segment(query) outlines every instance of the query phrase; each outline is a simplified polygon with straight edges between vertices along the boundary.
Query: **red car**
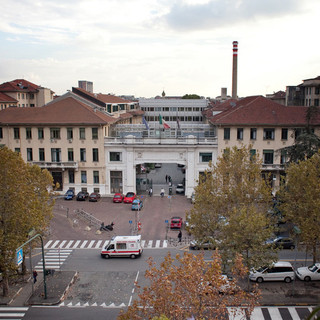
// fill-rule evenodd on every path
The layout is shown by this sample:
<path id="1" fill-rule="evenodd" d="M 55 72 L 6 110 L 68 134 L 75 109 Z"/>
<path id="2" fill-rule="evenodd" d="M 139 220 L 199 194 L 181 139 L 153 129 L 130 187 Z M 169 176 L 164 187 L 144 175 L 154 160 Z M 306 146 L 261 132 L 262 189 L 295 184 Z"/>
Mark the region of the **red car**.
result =
<path id="1" fill-rule="evenodd" d="M 123 202 L 126 203 L 132 203 L 135 198 L 136 198 L 136 194 L 133 192 L 128 192 L 125 196 Z"/>
<path id="2" fill-rule="evenodd" d="M 113 202 L 116 203 L 121 203 L 123 200 L 124 196 L 120 193 L 115 193 L 114 197 L 113 198 Z"/>
<path id="3" fill-rule="evenodd" d="M 182 218 L 180 217 L 173 217 L 171 218 L 170 229 L 181 229 L 182 227 Z"/>

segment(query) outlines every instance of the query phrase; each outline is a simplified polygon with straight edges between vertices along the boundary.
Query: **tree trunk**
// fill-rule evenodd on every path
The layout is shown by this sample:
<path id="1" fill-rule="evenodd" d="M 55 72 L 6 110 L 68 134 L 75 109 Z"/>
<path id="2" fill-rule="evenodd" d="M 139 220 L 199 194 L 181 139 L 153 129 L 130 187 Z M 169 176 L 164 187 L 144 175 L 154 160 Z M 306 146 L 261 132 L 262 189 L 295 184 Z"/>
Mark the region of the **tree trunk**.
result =
<path id="1" fill-rule="evenodd" d="M 22 271 L 21 269 L 22 275 L 25 275 L 27 271 L 27 269 L 25 259 L 25 255 L 23 256 L 22 267 Z"/>
<path id="2" fill-rule="evenodd" d="M 3 292 L 3 296 L 6 297 L 8 296 L 9 292 L 9 285 L 8 276 L 6 272 L 3 272 L 2 275 L 2 280 Z"/>
<path id="3" fill-rule="evenodd" d="M 314 244 L 312 250 L 313 248 L 313 264 L 315 264 L 317 260 L 317 249 L 316 244 Z"/>

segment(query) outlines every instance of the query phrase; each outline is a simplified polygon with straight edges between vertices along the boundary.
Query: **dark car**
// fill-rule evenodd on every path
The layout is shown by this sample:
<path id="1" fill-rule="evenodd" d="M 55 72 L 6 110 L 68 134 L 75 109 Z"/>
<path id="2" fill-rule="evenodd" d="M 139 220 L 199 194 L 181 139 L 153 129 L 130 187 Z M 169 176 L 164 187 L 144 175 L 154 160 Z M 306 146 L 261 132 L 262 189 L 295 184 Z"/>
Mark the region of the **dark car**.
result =
<path id="1" fill-rule="evenodd" d="M 276 238 L 267 240 L 266 243 L 267 244 L 278 248 L 285 249 L 293 249 L 295 248 L 295 244 L 293 239 L 288 237 L 278 237 Z"/>
<path id="2" fill-rule="evenodd" d="M 65 194 L 64 199 L 67 200 L 73 200 L 73 199 L 75 195 L 74 191 L 71 189 L 69 189 Z"/>
<path id="3" fill-rule="evenodd" d="M 94 192 L 90 194 L 89 197 L 89 202 L 97 202 L 101 197 L 101 195 L 99 193 L 95 192 Z"/>
<path id="4" fill-rule="evenodd" d="M 79 201 L 85 201 L 88 197 L 89 196 L 88 192 L 80 191 L 77 195 L 76 200 Z"/>

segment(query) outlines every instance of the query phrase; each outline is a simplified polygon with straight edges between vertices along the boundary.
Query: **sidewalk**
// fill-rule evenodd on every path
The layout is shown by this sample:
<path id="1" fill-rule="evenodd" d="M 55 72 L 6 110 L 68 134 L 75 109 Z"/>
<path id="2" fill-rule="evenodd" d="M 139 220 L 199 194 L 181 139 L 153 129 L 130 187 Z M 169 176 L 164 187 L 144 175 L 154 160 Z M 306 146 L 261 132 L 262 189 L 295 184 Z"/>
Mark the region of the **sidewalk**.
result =
<path id="1" fill-rule="evenodd" d="M 30 277 L 25 280 L 20 282 L 15 286 L 10 288 L 11 295 L 5 298 L 0 296 L 0 304 L 15 307 L 29 305 L 53 305 L 58 304 L 62 301 L 64 296 L 68 291 L 68 290 L 77 277 L 77 271 L 57 271 L 52 275 L 46 275 L 46 286 L 47 298 L 45 299 L 44 289 L 43 274 L 38 272 L 38 281 L 34 285 L 32 290 L 33 279 Z"/>

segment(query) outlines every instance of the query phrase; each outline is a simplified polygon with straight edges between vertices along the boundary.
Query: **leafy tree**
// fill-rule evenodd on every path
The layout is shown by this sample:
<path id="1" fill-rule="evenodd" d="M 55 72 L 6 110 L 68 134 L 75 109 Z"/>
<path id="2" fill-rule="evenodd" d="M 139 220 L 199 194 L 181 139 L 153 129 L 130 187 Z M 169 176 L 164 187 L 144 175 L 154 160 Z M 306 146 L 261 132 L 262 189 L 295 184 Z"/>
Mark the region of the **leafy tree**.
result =
<path id="1" fill-rule="evenodd" d="M 224 262 L 231 258 L 237 253 L 243 254 L 245 263 L 248 268 L 270 262 L 275 259 L 274 252 L 265 245 L 265 241 L 273 235 L 275 222 L 267 212 L 271 205 L 271 188 L 261 176 L 261 161 L 255 156 L 250 155 L 250 147 L 227 149 L 223 156 L 218 159 L 216 165 L 210 163 L 208 169 L 200 179 L 195 191 L 195 203 L 188 217 L 190 229 L 196 239 L 210 241 L 221 250 Z"/>
<path id="2" fill-rule="evenodd" d="M 32 166 L 25 163 L 19 154 L 10 150 L 6 146 L 0 149 L 0 177 L 1 181 L 0 188 L 0 268 L 2 272 L 3 295 L 7 297 L 9 290 L 9 277 L 12 272 L 16 271 L 16 249 L 24 243 L 27 239 L 29 229 L 34 228 L 39 234 L 46 228 L 52 216 L 52 212 L 53 202 L 51 196 L 53 178 L 47 170 L 42 170 L 37 166 Z"/>
<path id="3" fill-rule="evenodd" d="M 277 152 L 285 153 L 288 159 L 288 162 L 299 162 L 297 161 L 310 158 L 316 153 L 317 153 L 320 148 L 320 139 L 314 132 L 313 124 L 315 120 L 319 117 L 319 107 L 315 106 L 311 106 L 307 108 L 306 117 L 306 124 L 305 128 L 301 129 L 296 129 L 294 133 L 296 137 L 295 138 L 295 143 L 291 146 L 286 147 L 279 150 Z"/>
<path id="4" fill-rule="evenodd" d="M 182 96 L 182 99 L 201 99 L 201 97 L 199 95 L 195 94 L 184 94 L 186 95 Z"/>
<path id="5" fill-rule="evenodd" d="M 139 286 L 139 300 L 135 300 L 132 305 L 126 311 L 121 313 L 118 319 L 123 320 L 153 319 L 155 317 L 166 317 L 172 320 L 188 319 L 193 316 L 196 319 L 225 319 L 227 306 L 231 306 L 247 309 L 249 316 L 260 297 L 260 293 L 255 285 L 253 292 L 245 292 L 239 285 L 239 280 L 247 273 L 247 269 L 244 267 L 241 256 L 237 255 L 232 273 L 233 277 L 230 281 L 222 276 L 221 261 L 219 253 L 215 251 L 210 262 L 204 260 L 204 254 L 194 255 L 186 251 L 182 257 L 178 253 L 175 260 L 169 252 L 159 268 L 150 257 L 148 261 L 149 268 L 146 272 L 145 277 L 149 280 L 150 285 L 141 289 Z"/>
<path id="6" fill-rule="evenodd" d="M 280 209 L 286 220 L 291 222 L 297 225 L 301 232 L 300 236 L 300 240 L 304 242 L 308 246 L 306 247 L 312 249 L 314 262 L 316 262 L 318 257 L 317 250 L 317 244 L 320 239 L 320 153 L 318 152 L 309 159 L 295 163 L 291 163 L 286 170 L 286 182 L 282 184 L 279 192 L 280 204 Z"/>

